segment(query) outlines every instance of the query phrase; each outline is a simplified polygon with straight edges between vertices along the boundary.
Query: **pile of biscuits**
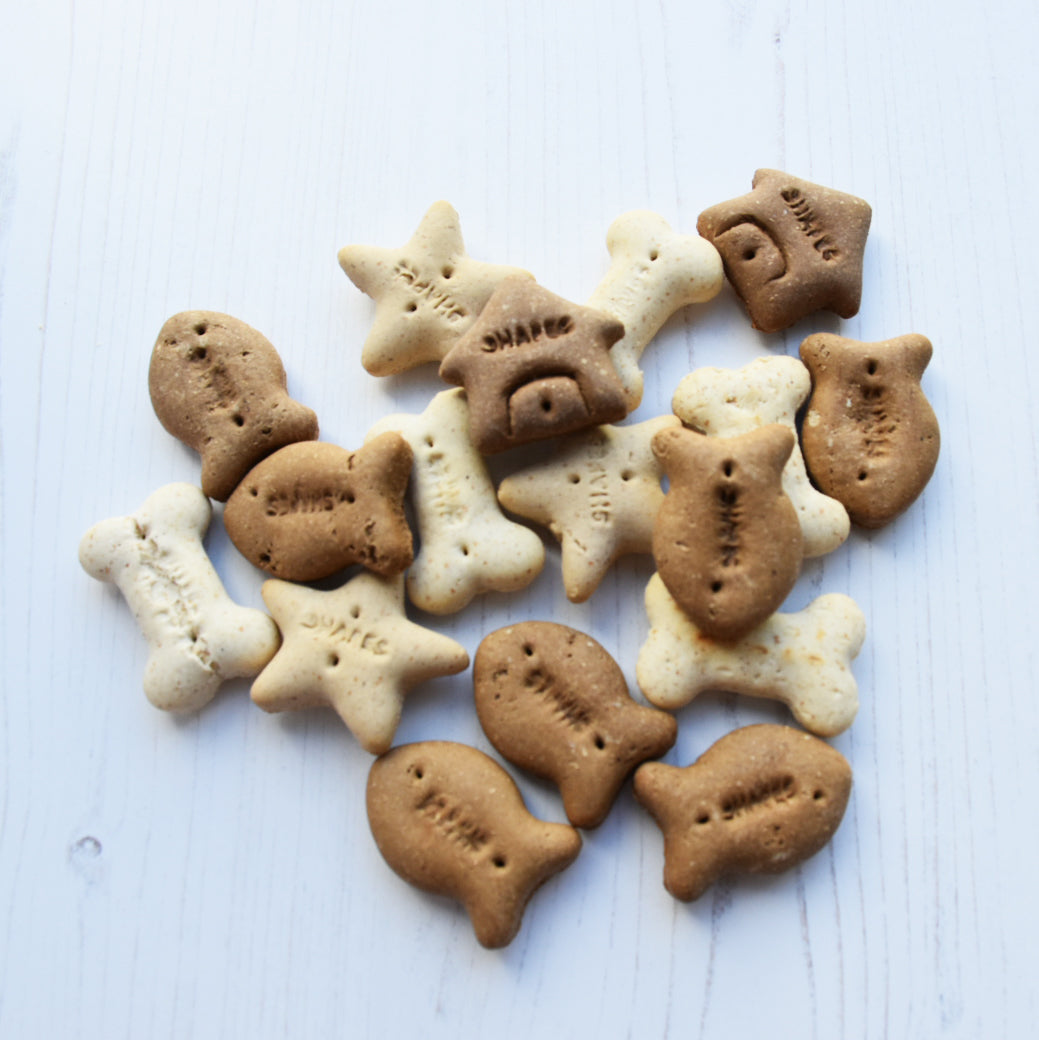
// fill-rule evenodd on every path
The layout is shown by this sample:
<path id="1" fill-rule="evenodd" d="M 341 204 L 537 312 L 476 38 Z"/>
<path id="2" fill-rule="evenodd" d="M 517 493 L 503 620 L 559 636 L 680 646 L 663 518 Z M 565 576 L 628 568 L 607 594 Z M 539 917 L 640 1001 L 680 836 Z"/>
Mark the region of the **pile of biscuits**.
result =
<path id="1" fill-rule="evenodd" d="M 864 614 L 846 595 L 825 594 L 800 613 L 778 613 L 806 558 L 831 552 L 847 539 L 851 523 L 878 528 L 903 512 L 925 487 L 937 460 L 940 433 L 919 381 L 932 349 L 919 334 L 866 344 L 830 334 L 808 336 L 796 358 L 766 357 L 737 370 L 699 368 L 676 387 L 672 415 L 617 426 L 642 400 L 641 354 L 671 313 L 717 295 L 727 277 L 760 331 L 779 331 L 824 308 L 848 318 L 858 311 L 870 207 L 860 199 L 774 170 L 761 170 L 750 193 L 704 211 L 693 234 L 678 234 L 653 212 L 627 212 L 609 228 L 610 271 L 584 306 L 557 297 L 524 271 L 467 257 L 456 211 L 440 201 L 400 249 L 349 245 L 338 254 L 343 270 L 376 304 L 361 363 L 376 377 L 435 361 L 446 384 L 421 414 L 387 416 L 355 451 L 319 441 L 316 414 L 290 398 L 279 353 L 261 333 L 229 315 L 197 311 L 176 314 L 159 331 L 149 373 L 151 399 L 162 426 L 201 455 L 201 487 L 176 483 L 157 490 L 134 514 L 97 523 L 81 540 L 80 561 L 91 576 L 118 584 L 151 646 L 143 688 L 157 708 L 182 712 L 203 708 L 226 678 L 250 677 L 252 699 L 268 712 L 330 706 L 373 756 L 366 797 L 372 834 L 389 866 L 420 888 L 453 896 L 466 907 L 479 942 L 494 948 L 512 941 L 532 892 L 579 855 L 580 829 L 599 826 L 632 773 L 635 796 L 664 831 L 666 889 L 681 900 L 695 899 L 723 873 L 783 871 L 821 849 L 839 826 L 852 786 L 848 761 L 822 740 L 849 727 L 859 704 L 851 663 L 864 641 Z M 406 692 L 418 682 L 467 669 L 470 654 L 454 640 L 407 619 L 406 602 L 435 615 L 457 612 L 487 590 L 517 592 L 534 580 L 546 561 L 542 537 L 504 512 L 547 528 L 560 543 L 564 588 L 574 603 L 590 598 L 618 556 L 651 552 L 657 568 L 645 592 L 649 631 L 635 668 L 645 705 L 631 698 L 619 664 L 589 635 L 542 618 L 511 625 L 483 637 L 472 662 L 475 710 L 487 738 L 505 761 L 557 784 L 569 825 L 535 820 L 506 770 L 476 748 L 438 741 L 393 747 Z M 782 700 L 802 728 L 760 724 L 734 731 L 684 769 L 656 762 L 677 740 L 676 710 L 708 688 Z M 261 592 L 269 613 L 232 604 L 201 544 L 211 517 L 210 498 L 225 502 L 224 524 L 241 554 L 270 576 Z M 485 458 L 542 441 L 546 455 L 493 485 Z M 356 564 L 362 569 L 334 590 L 311 585 Z M 416 519 L 418 550 L 404 505 L 408 495 Z"/>

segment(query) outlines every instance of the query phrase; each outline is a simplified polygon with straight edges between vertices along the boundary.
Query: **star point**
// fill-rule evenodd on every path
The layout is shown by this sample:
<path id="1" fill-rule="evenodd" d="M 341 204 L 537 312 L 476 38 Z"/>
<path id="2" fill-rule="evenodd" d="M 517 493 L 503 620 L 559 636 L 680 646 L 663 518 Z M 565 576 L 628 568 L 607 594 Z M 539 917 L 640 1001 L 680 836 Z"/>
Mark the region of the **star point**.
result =
<path id="1" fill-rule="evenodd" d="M 428 210 L 410 241 L 396 249 L 367 245 L 349 245 L 338 251 L 339 264 L 350 279 L 377 303 L 374 322 L 362 350 L 362 365 L 373 375 L 392 375 L 428 362 L 442 360 L 461 335 L 472 325 L 499 283 L 510 275 L 533 280 L 532 274 L 519 268 L 482 262 L 470 258 L 465 252 L 458 213 L 448 202 L 439 200 Z"/>
<path id="2" fill-rule="evenodd" d="M 466 649 L 447 637 L 409 621 L 404 614 L 404 576 L 385 579 L 365 571 L 336 590 L 323 591 L 274 579 L 263 584 L 263 598 L 283 634 L 282 647 L 252 685 L 252 700 L 269 713 L 324 706 L 333 708 L 365 749 L 376 755 L 391 747 L 407 691 L 425 679 L 462 672 L 469 664 Z"/>

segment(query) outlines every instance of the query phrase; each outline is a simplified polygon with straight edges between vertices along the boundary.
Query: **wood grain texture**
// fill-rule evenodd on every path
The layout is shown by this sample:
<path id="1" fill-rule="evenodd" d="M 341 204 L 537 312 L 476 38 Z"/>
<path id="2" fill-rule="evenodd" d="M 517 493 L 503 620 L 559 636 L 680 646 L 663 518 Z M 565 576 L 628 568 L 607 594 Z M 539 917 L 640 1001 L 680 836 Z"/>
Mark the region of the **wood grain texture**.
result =
<path id="1" fill-rule="evenodd" d="M 960 1037 L 1030 1035 L 1039 1010 L 1029 953 L 1039 921 L 1031 792 L 1039 786 L 1034 610 L 1039 532 L 1033 251 L 1039 236 L 1033 196 L 1039 9 L 1024 0 L 995 0 L 984 11 L 925 3 L 620 3 L 359 3 L 49 1 L 7 8 L 0 85 L 0 564 L 2 695 L 0 731 L 0 1036 L 403 1036 Z M 369 835 L 362 796 L 370 760 L 331 713 L 267 718 L 234 682 L 197 718 L 174 720 L 150 708 L 139 687 L 146 649 L 117 593 L 86 578 L 75 561 L 79 536 L 97 519 L 131 511 L 161 483 L 197 480 L 197 459 L 160 428 L 146 395 L 149 350 L 165 318 L 186 307 L 225 310 L 262 330 L 283 354 L 291 395 L 318 411 L 324 438 L 354 449 L 381 415 L 420 410 L 440 386 L 431 370 L 376 381 L 358 363 L 373 307 L 339 271 L 335 252 L 346 243 L 403 244 L 434 199 L 455 204 L 471 255 L 527 268 L 556 293 L 583 302 L 608 268 L 605 228 L 623 210 L 649 207 L 686 232 L 706 206 L 747 191 L 755 167 L 774 166 L 866 198 L 874 209 L 860 314 L 848 321 L 821 316 L 770 338 L 753 331 L 731 290 L 672 319 L 645 353 L 646 395 L 634 421 L 665 412 L 679 379 L 700 364 L 739 366 L 825 330 L 871 341 L 921 331 L 936 348 L 922 383 L 943 428 L 939 466 L 922 499 L 889 529 L 854 535 L 832 556 L 809 562 L 785 609 L 800 609 L 821 592 L 848 592 L 867 612 L 867 642 L 855 666 L 863 706 L 851 730 L 833 741 L 856 770 L 849 812 L 832 845 L 789 876 L 721 884 L 689 907 L 664 892 L 660 833 L 626 792 L 572 867 L 535 896 L 518 939 L 503 952 L 480 949 L 461 910 L 408 888 L 384 866 Z M 645 633 L 646 560 L 623 560 L 586 605 L 566 601 L 554 544 L 544 573 L 525 594 L 486 596 L 457 617 L 424 620 L 473 651 L 482 635 L 515 619 L 546 618 L 588 631 L 616 656 L 630 682 Z M 466 674 L 428 683 L 409 698 L 397 740 L 456 738 L 484 749 Z M 679 713 L 680 740 L 666 761 L 685 764 L 737 724 L 789 720 L 781 706 L 710 694 Z M 260 607 L 260 580 L 215 522 L 207 544 L 233 598 Z M 517 777 L 534 814 L 562 820 L 561 803 L 548 785 Z"/>

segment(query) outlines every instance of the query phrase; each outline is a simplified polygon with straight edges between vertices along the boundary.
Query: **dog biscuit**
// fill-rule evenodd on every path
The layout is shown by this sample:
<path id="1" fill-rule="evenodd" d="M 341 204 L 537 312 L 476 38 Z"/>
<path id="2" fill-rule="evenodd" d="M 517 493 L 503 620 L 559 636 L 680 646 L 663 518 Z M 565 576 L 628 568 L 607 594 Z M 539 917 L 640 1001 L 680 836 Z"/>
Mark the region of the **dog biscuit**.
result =
<path id="1" fill-rule="evenodd" d="M 719 250 L 728 279 L 746 306 L 754 327 L 764 332 L 776 332 L 823 308 L 849 319 L 858 312 L 861 296 L 863 254 L 871 220 L 871 208 L 864 200 L 775 170 L 761 169 L 754 174 L 751 193 L 706 209 L 697 220 L 698 231 Z"/>
<path id="2" fill-rule="evenodd" d="M 781 474 L 797 439 L 793 431 L 774 423 L 735 437 L 714 438 L 677 426 L 656 433 L 651 446 L 670 479 L 670 487 L 656 518 L 653 534 L 653 554 L 661 578 L 680 606 L 706 635 L 721 640 L 736 640 L 766 619 L 783 602 L 800 573 L 804 545 L 796 511 L 782 488 Z"/>
<path id="3" fill-rule="evenodd" d="M 550 622 L 528 621 L 500 629 L 483 638 L 474 660 L 475 705 L 482 728 L 496 749 L 513 764 L 554 782 L 560 789 L 567 817 L 575 827 L 597 827 L 607 815 L 625 779 L 637 764 L 664 754 L 675 742 L 678 727 L 672 715 L 636 703 L 629 695 L 623 672 L 606 650 L 592 638 L 572 628 Z"/>
<path id="4" fill-rule="evenodd" d="M 463 671 L 469 664 L 468 652 L 453 640 L 409 621 L 405 616 L 403 576 L 385 578 L 363 572 L 336 590 L 325 591 L 274 579 L 264 583 L 262 594 L 285 639 L 281 648 L 252 684 L 251 699 L 268 713 L 316 707 L 332 707 L 366 750 L 376 755 L 389 749 L 400 720 L 405 693 L 422 681 Z"/>
<path id="5" fill-rule="evenodd" d="M 422 890 L 452 898 L 461 903 L 469 915 L 477 940 L 487 948 L 506 946 L 517 935 L 528 901 L 539 886 L 572 863 L 582 847 L 579 833 L 568 825 L 538 820 L 529 813 L 513 780 L 495 761 L 473 747 L 445 742 L 426 742 L 398 747 L 376 760 L 370 770 L 366 798 L 369 823 L 378 848 L 390 867 L 402 878 Z"/>
<path id="6" fill-rule="evenodd" d="M 172 316 L 161 328 L 150 360 L 149 389 L 154 409 L 164 428 L 202 456 L 201 489 L 210 497 L 225 502 L 246 473 L 263 458 L 287 444 L 315 439 L 319 434 L 316 413 L 290 398 L 286 389 L 286 375 L 280 357 L 271 343 L 258 331 L 232 316 L 208 311 L 188 311 Z"/>
<path id="7" fill-rule="evenodd" d="M 850 667 L 865 639 L 865 617 L 851 598 L 837 592 L 820 596 L 799 613 L 776 613 L 737 642 L 721 642 L 704 635 L 671 597 L 658 574 L 651 577 L 644 596 L 651 629 L 637 659 L 636 679 L 649 703 L 673 712 L 708 690 L 720 690 L 785 702 L 800 725 L 820 736 L 834 736 L 851 725 L 858 708 L 858 689 Z"/>
<path id="8" fill-rule="evenodd" d="M 279 645 L 279 633 L 272 619 L 260 610 L 238 606 L 230 600 L 201 543 L 211 518 L 211 505 L 201 490 L 193 485 L 180 483 L 164 486 L 152 494 L 134 514 L 102 521 L 87 531 L 79 546 L 80 563 L 91 577 L 117 585 L 151 648 L 144 676 L 144 692 L 157 708 L 174 712 L 194 712 L 210 702 L 225 679 L 255 676 L 269 661 Z"/>
<path id="9" fill-rule="evenodd" d="M 444 200 L 432 205 L 409 242 L 397 250 L 365 245 L 345 246 L 338 254 L 339 265 L 355 285 L 376 301 L 375 320 L 362 349 L 362 364 L 370 374 L 378 376 L 399 373 L 426 362 L 442 360 L 461 335 L 471 326 L 498 284 L 507 276 L 531 280 L 533 276 L 522 269 L 473 261 L 465 252 L 458 213 Z"/>
<path id="10" fill-rule="evenodd" d="M 529 280 L 510 277 L 501 283 L 470 330 L 460 339 L 440 365 L 440 376 L 447 382 L 465 387 L 469 405 L 472 442 L 483 455 L 492 454 L 520 444 L 571 433 L 625 417 L 628 401 L 608 351 L 625 333 L 621 323 L 601 312 L 569 302 Z"/>
<path id="11" fill-rule="evenodd" d="M 541 571 L 546 553 L 541 538 L 529 529 L 503 517 L 483 458 L 472 445 L 468 434 L 469 417 L 464 392 L 456 388 L 437 394 L 423 413 L 417 416 L 395 415 L 382 420 L 368 433 L 370 438 L 390 430 L 398 431 L 410 445 L 414 456 L 410 485 L 418 526 L 419 550 L 407 574 L 407 590 L 410 601 L 423 610 L 441 615 L 464 608 L 476 596 L 487 591 L 514 591 L 527 586 Z"/>
<path id="12" fill-rule="evenodd" d="M 732 437 L 775 422 L 784 425 L 796 435 L 795 417 L 811 390 L 811 380 L 805 365 L 787 355 L 760 358 L 739 369 L 700 368 L 687 375 L 679 384 L 672 401 L 673 411 L 686 426 L 711 436 Z M 803 456 L 796 442 L 782 473 L 782 486 L 797 512 L 802 532 L 805 557 L 816 557 L 833 551 L 846 540 L 851 526 L 847 512 L 840 502 L 816 490 L 809 481 Z"/>
<path id="13" fill-rule="evenodd" d="M 809 336 L 801 345 L 801 356 L 812 375 L 813 389 L 802 432 L 806 460 L 812 476 L 825 493 L 842 502 L 857 525 L 876 529 L 895 519 L 912 504 L 932 477 L 940 449 L 940 433 L 937 419 L 919 384 L 933 352 L 930 340 L 914 333 L 870 344 L 827 333 Z"/>
<path id="14" fill-rule="evenodd" d="M 561 545 L 563 583 L 569 600 L 581 603 L 590 597 L 616 559 L 630 553 L 651 553 L 653 524 L 664 497 L 661 482 L 663 472 L 649 445 L 655 433 L 679 423 L 672 415 L 625 426 L 604 425 L 559 441 L 548 461 L 519 470 L 504 479 L 498 489 L 498 498 L 506 509 L 531 521 L 546 525 Z"/>
<path id="15" fill-rule="evenodd" d="M 647 763 L 637 770 L 634 783 L 636 797 L 663 830 L 665 846 L 664 886 L 675 898 L 685 901 L 697 900 L 718 877 L 735 873 L 774 874 L 788 870 L 818 852 L 833 836 L 843 817 L 851 790 L 852 770 L 842 754 L 816 737 L 784 726 L 755 725 L 736 730 L 720 739 L 689 767 L 681 768 L 661 763 Z"/>
<path id="16" fill-rule="evenodd" d="M 725 278 L 721 259 L 715 247 L 698 234 L 687 235 L 674 232 L 661 215 L 648 211 L 630 211 L 617 218 L 607 231 L 607 247 L 611 257 L 610 269 L 587 302 L 588 306 L 613 316 L 624 325 L 624 336 L 611 348 L 611 356 L 628 398 L 628 411 L 634 410 L 642 400 L 643 376 L 638 363 L 648 344 L 671 316 L 685 306 L 710 300 L 719 292 Z"/>
<path id="17" fill-rule="evenodd" d="M 223 517 L 230 539 L 248 560 L 271 575 L 294 581 L 312 581 L 327 577 L 351 564 L 359 563 L 384 577 L 402 572 L 412 561 L 412 538 L 402 504 L 411 470 L 412 452 L 405 439 L 390 431 L 353 452 L 325 442 L 305 442 L 284 447 L 252 469 L 229 499 Z"/>

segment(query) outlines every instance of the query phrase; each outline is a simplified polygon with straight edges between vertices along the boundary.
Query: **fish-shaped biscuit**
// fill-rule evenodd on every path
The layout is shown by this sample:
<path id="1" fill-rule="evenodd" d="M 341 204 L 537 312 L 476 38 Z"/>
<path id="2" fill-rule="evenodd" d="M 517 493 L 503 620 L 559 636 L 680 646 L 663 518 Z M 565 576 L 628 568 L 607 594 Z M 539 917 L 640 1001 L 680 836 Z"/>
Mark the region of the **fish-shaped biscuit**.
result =
<path id="1" fill-rule="evenodd" d="M 468 911 L 478 942 L 493 949 L 507 945 L 518 932 L 527 903 L 536 888 L 574 861 L 582 845 L 579 833 L 568 825 L 541 821 L 530 815 L 514 782 L 498 764 L 482 752 L 461 744 L 434 741 L 401 746 L 378 758 L 371 768 L 367 788 L 367 810 L 372 833 L 383 857 L 395 872 L 420 889 L 457 899 Z"/>
<path id="2" fill-rule="evenodd" d="M 660 763 L 647 763 L 636 770 L 634 786 L 637 799 L 650 812 L 664 833 L 665 851 L 664 885 L 673 896 L 686 902 L 696 899 L 720 876 L 735 873 L 782 873 L 820 850 L 831 838 L 842 819 L 850 792 L 852 775 L 848 762 L 839 752 L 814 736 L 788 727 L 764 724 L 741 728 L 720 739 L 689 767 L 681 768 Z"/>
<path id="3" fill-rule="evenodd" d="M 608 813 L 625 778 L 637 764 L 666 753 L 677 737 L 677 722 L 669 713 L 638 704 L 629 695 L 623 672 L 606 650 L 588 635 L 554 622 L 530 621 L 500 629 L 484 638 L 476 654 L 474 666 L 475 703 L 482 727 L 496 749 L 511 762 L 559 785 L 569 822 L 578 827 L 597 827 Z"/>

